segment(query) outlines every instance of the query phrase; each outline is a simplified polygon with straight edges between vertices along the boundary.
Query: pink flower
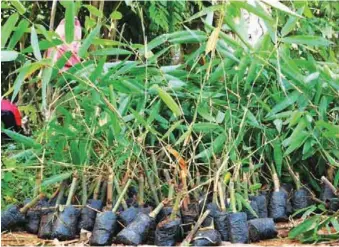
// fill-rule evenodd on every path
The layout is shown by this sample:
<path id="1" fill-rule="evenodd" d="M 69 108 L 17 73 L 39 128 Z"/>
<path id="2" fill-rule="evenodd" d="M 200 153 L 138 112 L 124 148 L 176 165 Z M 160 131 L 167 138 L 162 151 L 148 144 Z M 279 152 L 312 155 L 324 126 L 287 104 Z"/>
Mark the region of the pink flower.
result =
<path id="1" fill-rule="evenodd" d="M 71 51 L 72 55 L 66 63 L 64 67 L 59 72 L 63 72 L 67 70 L 76 64 L 81 62 L 79 55 L 78 57 L 78 52 L 81 44 L 80 41 L 82 37 L 82 34 L 81 25 L 77 17 L 75 17 L 75 21 L 74 26 L 75 24 L 74 33 L 74 39 L 72 43 L 68 44 L 66 43 L 65 38 L 65 19 L 61 20 L 61 21 L 55 31 L 59 36 L 60 38 L 64 43 L 58 46 L 51 48 L 50 47 L 47 51 L 47 57 L 52 59 L 54 63 L 62 57 L 66 52 Z M 53 57 L 51 57 L 52 55 L 54 50 L 56 50 L 56 51 Z"/>

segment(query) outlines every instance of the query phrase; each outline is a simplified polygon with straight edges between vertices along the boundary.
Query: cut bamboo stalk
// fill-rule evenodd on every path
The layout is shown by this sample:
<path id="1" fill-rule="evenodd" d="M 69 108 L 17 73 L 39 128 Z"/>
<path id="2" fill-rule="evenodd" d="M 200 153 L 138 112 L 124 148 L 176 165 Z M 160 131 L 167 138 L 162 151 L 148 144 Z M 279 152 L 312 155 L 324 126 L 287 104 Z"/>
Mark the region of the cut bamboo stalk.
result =
<path id="1" fill-rule="evenodd" d="M 223 182 L 219 182 L 218 184 L 219 196 L 220 203 L 220 207 L 222 211 L 222 212 L 226 212 L 225 197 L 223 188 L 222 183 Z"/>
<path id="2" fill-rule="evenodd" d="M 87 202 L 88 197 L 87 190 L 87 177 L 83 171 L 82 182 L 82 205 L 85 206 Z"/>
<path id="3" fill-rule="evenodd" d="M 29 209 L 35 205 L 42 199 L 43 199 L 44 195 L 45 194 L 41 193 L 31 201 L 28 203 L 23 207 L 19 210 L 22 214 L 26 213 Z"/>
<path id="4" fill-rule="evenodd" d="M 199 219 L 196 223 L 194 227 L 181 244 L 180 246 L 189 246 L 190 242 L 192 241 L 195 234 L 199 229 L 204 220 L 206 219 L 210 212 L 210 210 L 206 210 L 202 216 Z"/>
<path id="5" fill-rule="evenodd" d="M 96 186 L 93 193 L 93 199 L 97 200 L 99 197 L 100 189 L 102 178 L 102 174 L 100 173 L 98 178 Z"/>
<path id="6" fill-rule="evenodd" d="M 150 175 L 147 171 L 149 170 L 147 163 L 148 162 L 142 162 L 143 166 L 146 176 L 149 187 L 151 190 L 153 197 L 154 200 L 157 205 L 161 202 L 160 201 L 156 190 L 154 184 Z"/>
<path id="7" fill-rule="evenodd" d="M 324 176 L 322 176 L 321 179 L 321 181 L 327 185 L 332 191 L 335 195 L 339 195 L 339 190 L 335 188 L 333 184 Z"/>
<path id="8" fill-rule="evenodd" d="M 113 182 L 116 190 L 118 194 L 119 198 L 122 192 L 119 184 L 119 183 L 117 179 L 116 178 Z M 125 211 L 128 207 L 128 206 L 124 198 L 122 196 L 121 201 L 121 203 Z M 129 179 L 128 181 L 130 181 Z"/>
<path id="9" fill-rule="evenodd" d="M 126 184 L 124 188 L 121 192 L 120 194 L 119 192 L 119 196 L 115 205 L 113 209 L 112 210 L 113 214 L 114 213 L 118 210 L 120 203 L 124 201 L 124 199 L 123 198 L 127 191 L 132 181 L 133 180 L 129 179 Z"/>
<path id="10" fill-rule="evenodd" d="M 107 197 L 106 195 L 107 199 L 106 204 L 108 208 L 112 208 L 113 206 L 113 180 L 114 178 L 113 171 L 110 167 L 110 173 L 108 178 L 107 187 Z"/>
<path id="11" fill-rule="evenodd" d="M 62 198 L 63 198 L 66 186 L 66 182 L 64 180 L 60 185 L 59 190 L 58 197 L 57 197 L 55 206 L 58 207 L 58 206 L 61 202 Z"/>
<path id="12" fill-rule="evenodd" d="M 139 175 L 140 176 L 138 180 L 139 185 L 138 190 L 138 204 L 139 206 L 143 206 L 144 204 L 144 176 L 141 172 Z"/>
<path id="13" fill-rule="evenodd" d="M 158 171 L 156 158 L 155 154 L 153 150 L 151 150 L 152 164 L 152 165 L 154 176 L 155 179 L 154 179 L 156 186 L 156 190 L 159 191 L 161 187 L 160 182 Z M 159 200 L 162 200 L 162 196 L 160 192 L 159 194 L 158 192 Z"/>
<path id="14" fill-rule="evenodd" d="M 232 212 L 235 213 L 237 212 L 236 207 L 235 194 L 234 183 L 232 179 L 229 184 L 230 196 L 230 201 Z"/>
<path id="15" fill-rule="evenodd" d="M 72 201 L 73 196 L 75 193 L 77 185 L 78 180 L 78 176 L 76 171 L 73 176 L 72 182 L 69 192 L 68 197 L 66 202 L 66 206 L 70 206 Z"/>

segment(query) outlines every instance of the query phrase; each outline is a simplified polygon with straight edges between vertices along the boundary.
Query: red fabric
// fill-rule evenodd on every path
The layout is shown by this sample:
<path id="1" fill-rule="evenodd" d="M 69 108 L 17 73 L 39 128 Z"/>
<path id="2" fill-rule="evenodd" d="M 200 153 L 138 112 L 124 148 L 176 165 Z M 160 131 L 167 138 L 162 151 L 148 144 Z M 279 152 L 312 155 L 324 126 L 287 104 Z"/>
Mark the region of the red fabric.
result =
<path id="1" fill-rule="evenodd" d="M 8 111 L 12 112 L 15 118 L 15 121 L 17 126 L 21 126 L 21 115 L 16 105 L 12 103 L 8 100 L 1 100 L 1 111 Z"/>
<path id="2" fill-rule="evenodd" d="M 65 19 L 61 20 L 61 21 L 55 31 L 59 36 L 60 38 L 64 43 L 56 47 L 50 48 L 47 51 L 47 57 L 49 58 L 51 57 L 54 50 L 56 49 L 55 55 L 52 57 L 53 61 L 54 62 L 55 62 L 63 56 L 65 52 L 71 51 L 72 53 L 71 57 L 70 58 L 66 63 L 64 67 L 59 72 L 63 72 L 67 70 L 76 64 L 81 62 L 79 55 L 78 57 L 78 52 L 81 44 L 80 41 L 82 37 L 81 26 L 80 21 L 76 18 L 75 17 L 75 21 L 74 26 L 75 24 L 74 33 L 74 40 L 72 43 L 68 44 L 66 43 L 65 38 Z"/>

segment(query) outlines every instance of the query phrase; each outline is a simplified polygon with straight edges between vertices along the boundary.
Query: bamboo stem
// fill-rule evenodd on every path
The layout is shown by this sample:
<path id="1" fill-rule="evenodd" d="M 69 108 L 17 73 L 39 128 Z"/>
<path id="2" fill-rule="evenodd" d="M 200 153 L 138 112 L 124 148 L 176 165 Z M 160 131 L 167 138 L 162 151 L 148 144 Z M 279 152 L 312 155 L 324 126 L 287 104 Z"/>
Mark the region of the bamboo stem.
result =
<path id="1" fill-rule="evenodd" d="M 248 187 L 248 183 L 249 181 L 246 173 L 243 173 L 244 190 L 244 196 L 245 200 L 249 200 Z"/>
<path id="2" fill-rule="evenodd" d="M 120 204 L 123 200 L 123 198 L 127 191 L 132 181 L 133 180 L 129 179 L 126 184 L 122 192 L 118 194 L 120 195 L 119 196 L 115 205 L 113 209 L 112 210 L 113 214 L 114 213 L 118 210 Z"/>
<path id="3" fill-rule="evenodd" d="M 159 198 L 154 185 L 152 179 L 149 174 L 149 173 L 146 172 L 146 171 L 150 170 L 149 169 L 147 165 L 147 162 L 142 162 L 143 164 L 143 168 L 144 168 L 148 184 L 150 188 L 153 195 L 153 198 L 156 204 L 159 204 L 160 202 Z"/>
<path id="4" fill-rule="evenodd" d="M 173 198 L 174 194 L 174 184 L 172 183 L 170 183 L 169 188 L 168 196 L 168 200 L 171 202 Z"/>
<path id="5" fill-rule="evenodd" d="M 157 190 L 157 191 L 160 190 L 161 186 L 160 185 L 160 181 L 157 167 L 157 163 L 155 154 L 153 150 L 151 150 L 152 162 L 152 166 L 154 174 L 155 182 Z M 162 196 L 160 192 L 158 195 L 159 196 L 159 200 L 162 200 Z"/>
<path id="6" fill-rule="evenodd" d="M 138 191 L 138 204 L 139 206 L 143 206 L 144 204 L 144 176 L 141 172 L 139 179 L 138 180 L 139 184 Z"/>
<path id="7" fill-rule="evenodd" d="M 164 206 L 164 204 L 162 201 L 149 215 L 150 217 L 155 218 L 159 213 Z"/>
<path id="8" fill-rule="evenodd" d="M 115 179 L 114 182 L 115 188 L 117 192 L 119 197 L 120 197 L 122 193 L 118 180 Z M 128 207 L 128 206 L 124 198 L 122 196 L 121 201 L 121 203 L 124 209 L 126 210 Z M 120 205 L 120 202 L 119 203 Z"/>
<path id="9" fill-rule="evenodd" d="M 96 186 L 93 193 L 93 199 L 96 200 L 98 199 L 99 195 L 100 187 L 102 179 L 102 175 L 100 172 Z"/>
<path id="10" fill-rule="evenodd" d="M 189 246 L 189 245 L 193 238 L 195 234 L 198 230 L 205 219 L 206 219 L 210 212 L 210 210 L 206 210 L 202 216 L 199 219 L 196 223 L 194 227 L 184 240 L 181 244 L 180 246 Z"/>
<path id="11" fill-rule="evenodd" d="M 85 206 L 87 202 L 88 197 L 87 190 L 87 178 L 85 174 L 86 173 L 83 173 L 82 180 L 82 205 Z"/>
<path id="12" fill-rule="evenodd" d="M 226 212 L 225 197 L 225 195 L 223 189 L 222 182 L 220 182 L 218 183 L 219 197 L 220 203 L 220 207 L 222 211 L 222 212 Z"/>
<path id="13" fill-rule="evenodd" d="M 324 176 L 322 176 L 321 179 L 322 182 L 328 186 L 335 195 L 339 195 L 339 193 L 338 189 L 336 189 L 332 183 Z"/>
<path id="14" fill-rule="evenodd" d="M 100 197 L 100 199 L 103 203 L 105 200 L 105 198 L 107 194 L 107 189 L 108 185 L 107 181 L 104 181 L 101 188 Z"/>
<path id="15" fill-rule="evenodd" d="M 174 203 L 172 211 L 170 217 L 171 220 L 174 220 L 177 216 L 178 210 L 179 212 L 181 197 L 182 199 L 182 193 L 178 193 L 176 197 L 175 203 Z"/>
<path id="16" fill-rule="evenodd" d="M 53 0 L 51 12 L 51 16 L 50 20 L 49 29 L 51 32 L 54 28 L 54 25 L 56 12 L 57 6 L 57 0 Z"/>
<path id="17" fill-rule="evenodd" d="M 108 178 L 107 187 L 107 199 L 106 204 L 108 208 L 112 208 L 113 204 L 113 181 L 114 177 L 112 169 L 110 169 L 110 173 Z"/>
<path id="18" fill-rule="evenodd" d="M 233 180 L 231 180 L 229 184 L 230 196 L 230 201 L 232 212 L 235 213 L 237 212 L 236 207 L 235 193 L 234 184 Z"/>
<path id="19" fill-rule="evenodd" d="M 42 178 L 41 169 L 43 168 L 39 169 L 36 172 L 36 181 L 34 191 L 33 197 L 37 197 L 41 192 L 41 186 Z"/>
<path id="20" fill-rule="evenodd" d="M 70 206 L 72 201 L 73 196 L 76 190 L 76 189 L 78 178 L 77 172 L 75 172 L 73 176 L 72 182 L 69 192 L 68 197 L 66 202 L 66 206 Z"/>
<path id="21" fill-rule="evenodd" d="M 163 170 L 165 178 L 167 181 L 171 181 L 172 180 L 170 175 L 168 169 L 164 169 L 164 172 Z"/>
<path id="22" fill-rule="evenodd" d="M 25 213 L 32 207 L 36 205 L 39 201 L 39 200 L 43 199 L 44 195 L 45 194 L 40 193 L 42 194 L 40 194 L 31 201 L 24 206 L 24 207 L 19 210 L 20 212 L 24 214 Z"/>
<path id="23" fill-rule="evenodd" d="M 60 204 L 62 199 L 64 195 L 66 184 L 66 182 L 64 181 L 60 184 L 58 196 L 56 200 L 56 207 Z"/>

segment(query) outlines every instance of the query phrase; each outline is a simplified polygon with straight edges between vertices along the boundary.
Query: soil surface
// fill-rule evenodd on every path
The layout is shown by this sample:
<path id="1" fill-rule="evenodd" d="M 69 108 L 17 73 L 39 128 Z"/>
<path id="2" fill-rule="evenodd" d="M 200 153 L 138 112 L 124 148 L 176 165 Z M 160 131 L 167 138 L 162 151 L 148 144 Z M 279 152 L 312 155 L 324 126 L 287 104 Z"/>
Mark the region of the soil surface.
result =
<path id="1" fill-rule="evenodd" d="M 39 239 L 36 235 L 25 232 L 8 232 L 1 234 L 1 246 L 89 246 L 88 241 L 91 234 L 90 232 L 82 232 L 79 239 L 72 240 L 68 241 L 58 241 L 57 239 L 51 240 L 47 240 Z M 277 223 L 276 227 L 278 231 L 278 238 L 257 242 L 259 243 L 247 244 L 233 244 L 229 242 L 222 242 L 221 246 L 247 247 L 268 246 L 278 246 L 285 247 L 300 246 L 304 247 L 321 246 L 339 246 L 339 241 L 325 244 L 311 245 L 301 244 L 296 241 L 287 238 L 288 233 L 291 228 L 299 223 L 299 220 L 288 223 Z M 150 245 L 141 245 L 145 247 L 150 247 Z M 117 246 L 116 244 L 111 246 Z"/>

